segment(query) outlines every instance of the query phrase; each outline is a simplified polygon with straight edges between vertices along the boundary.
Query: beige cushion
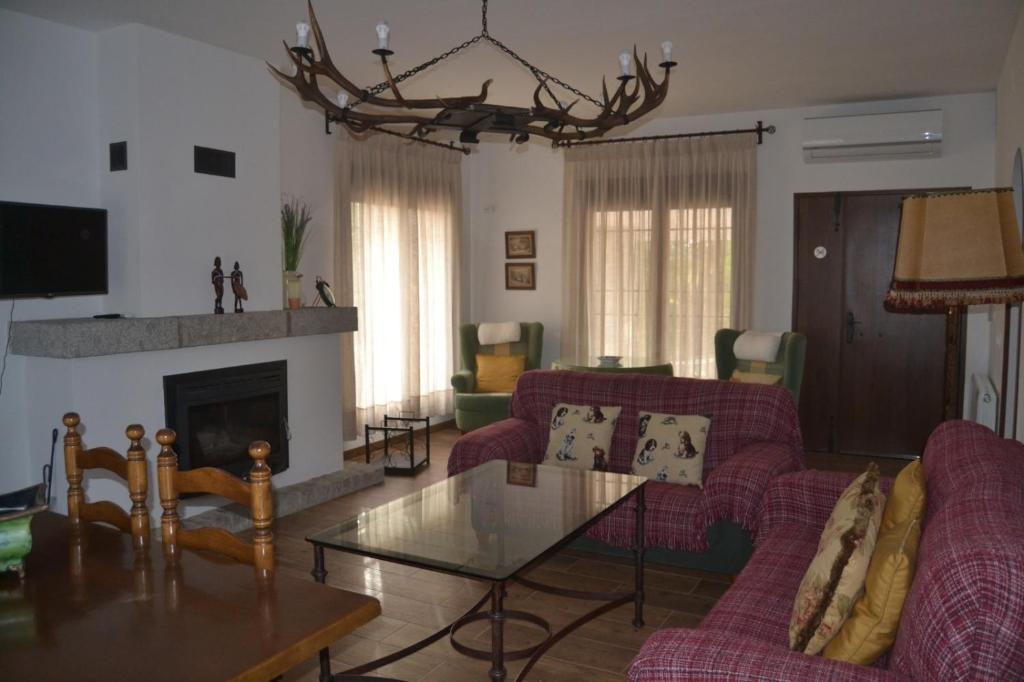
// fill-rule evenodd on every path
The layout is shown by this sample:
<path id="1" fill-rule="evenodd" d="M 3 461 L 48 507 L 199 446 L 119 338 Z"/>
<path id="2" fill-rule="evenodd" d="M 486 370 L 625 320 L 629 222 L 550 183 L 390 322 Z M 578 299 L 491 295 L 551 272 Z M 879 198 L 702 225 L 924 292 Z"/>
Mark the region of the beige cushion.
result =
<path id="1" fill-rule="evenodd" d="M 733 352 L 735 357 L 740 360 L 758 361 L 771 363 L 775 362 L 783 333 L 746 331 L 740 334 L 734 343 Z"/>
<path id="2" fill-rule="evenodd" d="M 592 406 L 557 403 L 552 410 L 549 433 L 549 439 L 543 463 L 580 469 L 607 470 L 608 455 L 615 426 L 621 412 L 621 407 L 613 406 Z"/>
<path id="3" fill-rule="evenodd" d="M 702 487 L 702 470 L 710 419 L 697 415 L 676 415 L 640 412 L 638 439 L 633 458 L 632 473 L 654 480 Z"/>
<path id="4" fill-rule="evenodd" d="M 741 383 L 768 385 L 776 385 L 780 383 L 782 379 L 782 375 L 776 375 L 757 372 L 745 372 L 735 369 L 729 381 Z"/>
<path id="5" fill-rule="evenodd" d="M 810 565 L 797 592 L 789 630 L 791 650 L 812 654 L 818 654 L 837 633 L 850 614 L 855 603 L 863 592 L 866 574 L 874 549 L 886 498 L 880 491 L 878 467 L 872 462 L 866 472 L 853 481 L 841 495 L 821 535 L 817 553 Z"/>

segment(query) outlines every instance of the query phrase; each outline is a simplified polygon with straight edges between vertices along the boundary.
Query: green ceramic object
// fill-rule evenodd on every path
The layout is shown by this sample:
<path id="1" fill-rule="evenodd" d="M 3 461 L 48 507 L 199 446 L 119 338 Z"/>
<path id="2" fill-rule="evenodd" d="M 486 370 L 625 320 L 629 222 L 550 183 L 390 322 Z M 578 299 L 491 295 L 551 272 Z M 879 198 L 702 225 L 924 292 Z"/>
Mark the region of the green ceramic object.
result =
<path id="1" fill-rule="evenodd" d="M 15 572 L 20 576 L 24 576 L 24 559 L 32 549 L 31 522 L 33 515 L 46 509 L 45 498 L 46 488 L 45 484 L 40 484 L 0 496 L 0 573 L 11 571 Z"/>

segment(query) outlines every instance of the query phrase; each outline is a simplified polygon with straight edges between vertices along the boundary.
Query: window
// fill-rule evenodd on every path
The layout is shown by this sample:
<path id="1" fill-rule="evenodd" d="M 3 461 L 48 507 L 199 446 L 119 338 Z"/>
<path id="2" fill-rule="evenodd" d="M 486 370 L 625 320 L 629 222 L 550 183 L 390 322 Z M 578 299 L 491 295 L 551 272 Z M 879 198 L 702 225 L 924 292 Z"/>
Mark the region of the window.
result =
<path id="1" fill-rule="evenodd" d="M 573 148 L 566 151 L 563 256 L 566 283 L 563 305 L 562 357 L 583 363 L 600 355 L 619 355 L 644 364 L 671 362 L 677 376 L 716 377 L 714 337 L 719 328 L 745 326 L 748 321 L 752 262 L 751 233 L 754 222 L 756 143 L 754 136 L 692 138 Z"/>

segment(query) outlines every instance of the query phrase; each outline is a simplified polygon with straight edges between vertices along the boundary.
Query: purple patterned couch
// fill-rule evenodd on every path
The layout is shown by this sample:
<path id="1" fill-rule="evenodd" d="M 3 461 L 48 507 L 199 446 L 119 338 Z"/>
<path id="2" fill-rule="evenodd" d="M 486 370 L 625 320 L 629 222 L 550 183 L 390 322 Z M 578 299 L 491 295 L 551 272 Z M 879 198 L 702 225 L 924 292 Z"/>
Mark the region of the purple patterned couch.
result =
<path id="1" fill-rule="evenodd" d="M 855 475 L 812 471 L 781 475 L 766 493 L 753 556 L 742 573 L 697 629 L 667 629 L 650 636 L 631 666 L 628 678 L 635 682 L 753 680 L 864 680 L 1007 681 L 1024 679 L 1024 445 L 1000 438 L 984 427 L 966 421 L 945 422 L 930 436 L 922 460 L 926 484 L 926 508 L 917 572 L 905 605 L 896 642 L 890 652 L 872 668 L 792 652 L 788 648 L 788 626 L 796 590 L 816 550 L 819 535 L 839 495 Z"/>
<path id="2" fill-rule="evenodd" d="M 755 530 L 762 496 L 775 476 L 804 468 L 801 433 L 792 397 L 785 389 L 717 381 L 630 374 L 604 374 L 567 371 L 528 371 L 519 378 L 511 404 L 511 417 L 461 436 L 453 448 L 448 466 L 449 476 L 493 459 L 540 463 L 547 443 L 552 408 L 557 402 L 623 407 L 613 438 L 609 459 L 609 470 L 628 473 L 638 434 L 638 411 L 645 410 L 673 414 L 700 414 L 712 418 L 704 462 L 704 489 L 650 481 L 646 488 L 645 546 L 698 553 L 708 550 L 707 531 L 710 525 L 730 520 L 752 534 Z M 632 548 L 634 536 L 634 507 L 629 502 L 587 532 L 590 537 L 620 548 Z"/>

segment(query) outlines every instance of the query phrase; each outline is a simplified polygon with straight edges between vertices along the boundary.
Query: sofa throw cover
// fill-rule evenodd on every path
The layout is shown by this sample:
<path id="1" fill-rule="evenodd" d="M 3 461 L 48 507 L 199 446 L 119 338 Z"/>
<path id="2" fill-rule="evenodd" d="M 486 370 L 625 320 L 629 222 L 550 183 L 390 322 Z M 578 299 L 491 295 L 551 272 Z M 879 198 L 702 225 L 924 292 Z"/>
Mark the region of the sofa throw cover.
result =
<path id="1" fill-rule="evenodd" d="M 622 408 L 615 406 L 594 406 L 557 403 L 552 410 L 549 425 L 549 437 L 543 463 L 573 468 L 606 471 L 613 433 Z"/>
<path id="2" fill-rule="evenodd" d="M 880 488 L 878 467 L 872 462 L 866 472 L 855 479 L 840 496 L 821 534 L 817 552 L 798 589 L 789 629 L 791 650 L 817 655 L 837 633 L 850 614 L 854 604 L 863 592 L 867 570 L 874 550 L 885 500 Z"/>
<path id="3" fill-rule="evenodd" d="M 703 464 L 710 421 L 707 417 L 696 415 L 675 415 L 645 412 L 640 412 L 638 435 L 631 472 L 657 481 L 702 487 Z"/>

